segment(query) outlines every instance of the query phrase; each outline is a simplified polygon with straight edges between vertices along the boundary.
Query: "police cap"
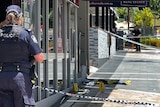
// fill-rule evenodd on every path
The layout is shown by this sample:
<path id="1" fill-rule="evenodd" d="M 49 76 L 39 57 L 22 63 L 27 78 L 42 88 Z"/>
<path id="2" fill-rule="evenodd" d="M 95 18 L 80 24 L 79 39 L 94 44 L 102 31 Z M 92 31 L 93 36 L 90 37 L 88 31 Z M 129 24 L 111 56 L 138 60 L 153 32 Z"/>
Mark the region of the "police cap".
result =
<path id="1" fill-rule="evenodd" d="M 15 12 L 16 13 L 18 17 L 22 15 L 22 11 L 20 7 L 17 5 L 11 5 L 9 6 L 8 6 L 6 10 L 7 14 L 9 14 L 11 12 Z"/>

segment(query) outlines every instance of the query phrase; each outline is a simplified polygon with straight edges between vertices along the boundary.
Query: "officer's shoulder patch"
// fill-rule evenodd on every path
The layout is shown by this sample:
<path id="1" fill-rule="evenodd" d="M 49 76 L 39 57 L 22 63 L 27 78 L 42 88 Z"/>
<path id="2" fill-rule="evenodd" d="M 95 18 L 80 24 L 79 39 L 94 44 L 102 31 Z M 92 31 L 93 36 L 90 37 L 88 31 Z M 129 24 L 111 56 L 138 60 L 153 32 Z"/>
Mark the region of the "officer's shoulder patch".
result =
<path id="1" fill-rule="evenodd" d="M 35 35 L 31 35 L 31 37 L 34 43 L 38 43 L 37 39 L 36 39 Z"/>

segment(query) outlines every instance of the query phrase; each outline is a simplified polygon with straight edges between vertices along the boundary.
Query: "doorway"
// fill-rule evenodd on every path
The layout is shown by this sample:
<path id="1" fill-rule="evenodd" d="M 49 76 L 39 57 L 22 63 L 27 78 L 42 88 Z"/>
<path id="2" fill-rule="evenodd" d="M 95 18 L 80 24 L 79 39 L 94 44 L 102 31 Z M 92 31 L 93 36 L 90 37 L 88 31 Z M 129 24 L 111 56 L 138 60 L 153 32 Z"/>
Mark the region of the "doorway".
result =
<path id="1" fill-rule="evenodd" d="M 12 4 L 12 0 L 1 0 L 0 7 L 1 7 L 0 10 L 0 22 L 4 21 L 5 19 L 6 14 L 6 10 L 7 6 L 11 5 Z"/>

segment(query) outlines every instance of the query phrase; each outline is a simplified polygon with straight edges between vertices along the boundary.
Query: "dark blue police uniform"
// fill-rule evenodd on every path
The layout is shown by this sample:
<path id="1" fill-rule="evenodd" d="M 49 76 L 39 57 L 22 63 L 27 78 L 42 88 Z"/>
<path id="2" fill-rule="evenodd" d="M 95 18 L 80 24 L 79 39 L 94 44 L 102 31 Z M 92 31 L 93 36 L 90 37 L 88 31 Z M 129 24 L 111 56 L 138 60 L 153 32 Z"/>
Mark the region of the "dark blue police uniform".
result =
<path id="1" fill-rule="evenodd" d="M 32 35 L 32 32 L 27 30 L 20 26 L 11 24 L 9 24 L 0 29 L 0 107 L 34 107 L 35 103 L 32 93 L 32 86 L 30 74 L 30 70 L 32 66 L 31 59 L 31 57 L 37 54 L 42 52 L 42 51 L 38 44 L 34 35 Z M 12 98 L 11 96 L 13 96 L 13 100 Z"/>
<path id="2" fill-rule="evenodd" d="M 132 30 L 133 36 L 137 36 L 142 33 L 140 31 L 139 29 L 134 29 L 133 32 Z M 136 44 L 136 51 L 140 51 L 139 52 L 141 51 L 141 46 Z M 134 41 L 140 43 L 140 38 L 134 38 Z"/>

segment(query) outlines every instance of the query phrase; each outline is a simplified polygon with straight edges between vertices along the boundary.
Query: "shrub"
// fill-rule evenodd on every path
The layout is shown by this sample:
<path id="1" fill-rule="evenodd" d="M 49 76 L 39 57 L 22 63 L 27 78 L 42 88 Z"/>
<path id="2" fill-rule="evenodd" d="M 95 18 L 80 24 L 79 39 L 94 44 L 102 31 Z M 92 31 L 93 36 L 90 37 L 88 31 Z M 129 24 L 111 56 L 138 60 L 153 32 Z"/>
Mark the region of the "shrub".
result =
<path id="1" fill-rule="evenodd" d="M 156 38 L 141 38 L 141 43 L 148 45 L 159 47 L 160 47 L 160 39 Z"/>

